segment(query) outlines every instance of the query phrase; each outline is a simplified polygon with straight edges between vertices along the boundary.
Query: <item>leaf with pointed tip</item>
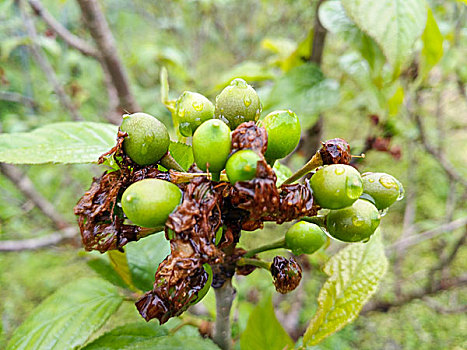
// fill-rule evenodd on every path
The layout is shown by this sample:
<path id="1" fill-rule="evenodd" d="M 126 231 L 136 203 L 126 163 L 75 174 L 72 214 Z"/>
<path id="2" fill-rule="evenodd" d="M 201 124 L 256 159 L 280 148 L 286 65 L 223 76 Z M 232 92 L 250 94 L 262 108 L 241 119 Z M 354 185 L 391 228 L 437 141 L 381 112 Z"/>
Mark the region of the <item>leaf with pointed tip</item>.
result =
<path id="1" fill-rule="evenodd" d="M 438 26 L 433 14 L 432 10 L 428 7 L 428 15 L 426 24 L 425 29 L 422 35 L 423 47 L 421 54 L 421 74 L 424 78 L 428 73 L 439 61 L 443 55 L 443 37 Z"/>
<path id="2" fill-rule="evenodd" d="M 411 54 L 413 45 L 422 33 L 425 26 L 427 15 L 426 5 L 425 0 L 344 0 L 342 4 L 347 14 L 363 32 L 367 34 L 376 41 L 393 67 L 396 74 L 398 74 Z"/>
<path id="3" fill-rule="evenodd" d="M 100 328 L 112 314 L 116 311 L 123 301 L 123 297 L 118 292 L 117 288 L 104 280 L 97 278 L 86 278 L 77 280 L 66 285 L 57 291 L 40 304 L 14 333 L 7 347 L 8 350 L 26 349 L 30 350 L 37 349 L 45 350 L 54 349 L 71 349 L 76 348 L 84 344 L 94 332 Z"/>
<path id="4" fill-rule="evenodd" d="M 184 143 L 178 142 L 172 142 L 171 140 L 169 148 L 170 153 L 180 166 L 186 170 L 193 164 L 194 160 L 192 148 L 191 146 Z"/>
<path id="5" fill-rule="evenodd" d="M 67 164 L 76 163 L 96 163 L 100 155 L 106 152 L 115 145 L 118 127 L 112 124 L 88 122 L 61 122 L 46 125 L 29 132 L 5 134 L 0 134 L 0 162 L 16 164 L 34 164 L 57 163 Z"/>
<path id="6" fill-rule="evenodd" d="M 271 296 L 269 295 L 264 301 L 257 305 L 251 313 L 245 330 L 242 334 L 240 340 L 241 350 L 249 350 L 264 349 L 273 350 L 292 349 L 294 343 L 277 319 L 275 315 Z"/>
<path id="7" fill-rule="evenodd" d="M 381 235 L 378 230 L 372 237 L 368 243 L 354 243 L 341 250 L 326 263 L 324 271 L 329 277 L 322 287 L 318 297 L 318 308 L 305 333 L 303 340 L 304 345 L 316 345 L 330 335 L 341 329 L 356 318 L 363 306 L 375 292 L 386 271 L 388 263 L 381 240 Z"/>

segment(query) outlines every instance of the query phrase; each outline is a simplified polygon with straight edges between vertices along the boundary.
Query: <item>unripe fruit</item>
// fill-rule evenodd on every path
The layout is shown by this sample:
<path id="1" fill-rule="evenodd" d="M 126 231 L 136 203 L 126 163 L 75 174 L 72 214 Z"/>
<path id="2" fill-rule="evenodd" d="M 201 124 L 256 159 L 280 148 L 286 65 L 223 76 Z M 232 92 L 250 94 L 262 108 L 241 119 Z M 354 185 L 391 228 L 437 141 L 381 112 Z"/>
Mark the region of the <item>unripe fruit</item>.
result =
<path id="1" fill-rule="evenodd" d="M 352 242 L 367 241 L 379 225 L 380 221 L 380 215 L 376 207 L 368 201 L 359 199 L 352 206 L 338 210 L 331 210 L 327 216 L 327 221 L 326 225 L 329 233 L 332 237 L 345 242 Z"/>
<path id="2" fill-rule="evenodd" d="M 233 80 L 216 98 L 215 117 L 223 121 L 233 130 L 242 123 L 248 121 L 257 121 L 261 112 L 261 105 L 260 100 L 255 90 L 242 79 L 237 78 Z"/>
<path id="3" fill-rule="evenodd" d="M 194 158 L 197 165 L 201 170 L 206 171 L 208 168 L 210 172 L 218 173 L 224 169 L 231 147 L 231 137 L 229 128 L 223 121 L 216 119 L 212 119 L 203 123 L 194 133 L 192 142 Z"/>
<path id="4" fill-rule="evenodd" d="M 297 146 L 300 140 L 301 130 L 299 119 L 295 113 L 289 110 L 282 110 L 280 111 L 276 111 L 269 114 L 262 120 L 262 126 L 266 129 L 268 136 L 268 143 L 265 155 L 266 159 L 271 160 L 282 159 L 292 152 Z"/>
<path id="5" fill-rule="evenodd" d="M 136 163 L 142 166 L 153 164 L 160 160 L 168 151 L 170 140 L 169 134 L 164 124 L 154 117 L 145 113 L 136 113 L 128 115 L 124 115 L 120 130 L 129 134 L 124 140 L 123 145 L 124 152 Z"/>
<path id="6" fill-rule="evenodd" d="M 358 171 L 349 165 L 337 164 L 333 164 L 319 169 L 312 177 L 310 183 L 313 191 L 313 195 L 317 202 L 322 208 L 335 209 L 339 209 L 347 207 L 351 205 L 359 198 L 363 191 L 362 179 Z"/>
<path id="7" fill-rule="evenodd" d="M 192 136 L 196 129 L 205 121 L 214 118 L 214 105 L 204 96 L 195 92 L 185 91 L 179 98 L 176 103 L 176 113 L 179 123 L 179 130 L 182 135 L 188 137 Z"/>
<path id="8" fill-rule="evenodd" d="M 257 163 L 261 158 L 257 153 L 251 150 L 240 150 L 233 154 L 228 160 L 226 164 L 225 170 L 231 184 L 234 184 L 239 181 L 247 181 L 253 179 L 256 175 Z"/>
<path id="9" fill-rule="evenodd" d="M 327 237 L 323 230 L 319 226 L 315 224 L 304 221 L 299 221 L 289 228 L 286 233 L 285 238 L 286 248 L 290 249 L 295 255 L 306 254 L 311 254 L 318 250 L 326 243 Z"/>
<path id="10" fill-rule="evenodd" d="M 168 217 L 180 203 L 182 196 L 181 190 L 175 185 L 167 181 L 156 179 L 144 179 L 130 185 L 123 193 L 121 203 L 123 211 L 130 220 L 136 225 L 143 227 L 159 227 L 164 226 Z"/>
<path id="11" fill-rule="evenodd" d="M 371 196 L 377 209 L 381 210 L 389 207 L 398 199 L 403 197 L 404 190 L 401 183 L 391 175 L 383 173 L 373 173 L 369 172 L 362 175 L 363 187 L 363 192 Z"/>

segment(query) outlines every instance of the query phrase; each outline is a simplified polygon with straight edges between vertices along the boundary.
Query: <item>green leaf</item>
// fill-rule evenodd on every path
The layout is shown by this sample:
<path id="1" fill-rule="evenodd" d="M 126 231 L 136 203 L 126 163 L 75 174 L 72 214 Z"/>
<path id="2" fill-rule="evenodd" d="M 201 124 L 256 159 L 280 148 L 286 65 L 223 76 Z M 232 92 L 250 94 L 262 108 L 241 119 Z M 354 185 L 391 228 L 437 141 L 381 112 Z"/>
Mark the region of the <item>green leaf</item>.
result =
<path id="1" fill-rule="evenodd" d="M 368 63 L 372 71 L 378 76 L 380 76 L 382 68 L 386 60 L 383 54 L 374 40 L 363 32 L 350 19 L 347 15 L 342 5 L 341 1 L 325 1 L 319 8 L 319 18 L 321 23 L 329 32 L 340 35 L 348 43 L 349 43 L 359 51 L 361 55 Z"/>
<path id="2" fill-rule="evenodd" d="M 17 164 L 72 163 L 90 163 L 97 162 L 99 156 L 107 151 L 115 145 L 118 127 L 110 124 L 89 122 L 60 122 L 46 125 L 30 132 L 22 133 L 0 134 L 0 162 Z"/>
<path id="3" fill-rule="evenodd" d="M 152 289 L 153 286 L 155 273 L 159 265 L 166 257 L 170 252 L 170 246 L 169 241 L 167 241 L 163 232 L 146 237 L 136 242 L 130 242 L 126 247 L 126 252 L 128 264 L 130 269 L 134 285 L 141 290 L 146 291 Z"/>
<path id="4" fill-rule="evenodd" d="M 277 319 L 275 315 L 271 296 L 269 295 L 264 301 L 257 305 L 251 313 L 245 330 L 242 334 L 240 340 L 241 350 L 248 350 L 267 349 L 270 350 L 280 350 L 288 348 L 292 349 L 294 344 L 294 343 Z"/>
<path id="5" fill-rule="evenodd" d="M 285 165 L 281 164 L 278 160 L 274 164 L 273 169 L 277 177 L 277 184 L 276 182 L 277 187 L 281 186 L 281 184 L 293 174 L 292 170 Z"/>
<path id="6" fill-rule="evenodd" d="M 392 97 L 388 99 L 388 111 L 390 116 L 393 116 L 398 114 L 401 105 L 402 105 L 404 97 L 404 90 L 402 86 L 399 86 Z"/>
<path id="7" fill-rule="evenodd" d="M 141 343 L 159 337 L 165 336 L 168 334 L 167 330 L 164 326 L 160 326 L 154 322 L 149 323 L 141 322 L 137 322 L 118 327 L 109 332 L 104 334 L 83 348 L 83 350 L 90 350 L 105 349 L 110 350 L 114 349 L 117 350 L 140 349 Z"/>
<path id="8" fill-rule="evenodd" d="M 175 160 L 177 161 L 180 166 L 186 170 L 193 164 L 194 160 L 192 148 L 191 146 L 184 143 L 171 141 L 169 148 L 170 153 Z"/>
<path id="9" fill-rule="evenodd" d="M 396 75 L 398 75 L 401 69 L 411 54 L 413 46 L 416 40 L 422 33 L 425 26 L 427 13 L 425 5 L 425 0 L 346 0 L 342 2 L 347 14 L 356 24 L 360 29 L 374 39 L 378 44 L 393 67 Z"/>
<path id="10" fill-rule="evenodd" d="M 228 71 L 222 74 L 218 84 L 216 84 L 216 91 L 222 89 L 228 85 L 233 79 L 237 78 L 241 78 L 245 80 L 250 83 L 273 79 L 274 75 L 271 69 L 264 64 L 265 63 L 250 61 L 245 61 L 235 66 Z"/>
<path id="11" fill-rule="evenodd" d="M 114 269 L 111 264 L 107 255 L 96 252 L 98 254 L 94 254 L 94 252 L 89 253 L 86 253 L 86 255 L 93 255 L 97 256 L 87 261 L 87 265 L 102 278 L 108 281 L 116 286 L 123 288 L 128 288 L 128 286 L 122 279 Z"/>
<path id="12" fill-rule="evenodd" d="M 138 322 L 118 327 L 103 335 L 82 349 L 85 350 L 150 350 L 156 349 L 173 350 L 188 349 L 193 350 L 220 350 L 212 341 L 197 336 L 182 334 L 187 332 L 180 331 L 170 336 L 164 326 L 160 326 L 153 322 L 149 323 Z"/>
<path id="13" fill-rule="evenodd" d="M 11 350 L 16 349 L 72 349 L 83 345 L 95 331 L 99 329 L 118 308 L 123 300 L 116 287 L 101 279 L 95 278 L 86 278 L 77 280 L 61 288 L 40 304 L 14 333 L 8 345 L 7 349 Z"/>
<path id="14" fill-rule="evenodd" d="M 115 250 L 111 250 L 107 252 L 111 265 L 115 271 L 121 278 L 125 283 L 128 286 L 133 289 L 134 289 L 132 278 L 130 270 L 127 259 L 126 253 Z"/>
<path id="15" fill-rule="evenodd" d="M 341 329 L 356 318 L 363 306 L 375 292 L 386 271 L 388 263 L 385 255 L 380 233 L 377 231 L 368 243 L 356 243 L 348 245 L 329 260 L 324 267 L 324 271 L 329 277 L 322 287 L 318 297 L 318 308 L 314 317 L 311 321 L 304 336 L 304 345 L 316 345 L 328 336 Z"/>
<path id="16" fill-rule="evenodd" d="M 423 47 L 421 54 L 421 74 L 424 78 L 428 73 L 439 61 L 443 55 L 443 37 L 440 31 L 431 9 L 428 6 L 428 14 L 425 29 L 422 35 Z"/>
<path id="17" fill-rule="evenodd" d="M 280 109 L 291 109 L 299 116 L 302 128 L 304 130 L 313 125 L 316 120 L 319 113 L 337 104 L 339 98 L 338 83 L 332 80 L 326 79 L 319 67 L 313 64 L 303 64 L 293 68 L 277 80 L 264 104 L 264 114 Z"/>
<path id="18" fill-rule="evenodd" d="M 287 72 L 293 68 L 303 64 L 303 58 L 306 57 L 306 58 L 310 57 L 310 48 L 312 47 L 313 37 L 313 31 L 312 28 L 305 37 L 302 41 L 298 43 L 297 47 L 293 53 L 284 60 L 280 62 L 281 69 L 285 72 Z"/>

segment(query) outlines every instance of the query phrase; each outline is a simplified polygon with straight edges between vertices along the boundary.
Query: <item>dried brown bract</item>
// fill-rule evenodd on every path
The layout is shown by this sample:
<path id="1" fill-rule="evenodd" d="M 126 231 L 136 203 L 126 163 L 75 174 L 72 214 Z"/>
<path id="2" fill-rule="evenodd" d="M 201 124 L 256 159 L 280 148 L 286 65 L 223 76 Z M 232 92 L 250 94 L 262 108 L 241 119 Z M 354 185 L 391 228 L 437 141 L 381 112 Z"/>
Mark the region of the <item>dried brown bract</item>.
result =
<path id="1" fill-rule="evenodd" d="M 208 280 L 208 275 L 204 269 L 198 256 L 192 250 L 190 253 L 191 247 L 187 243 L 174 240 L 171 243 L 172 253 L 159 266 L 156 273 L 154 286 L 153 290 L 146 293 L 136 302 L 136 306 L 142 317 L 147 321 L 156 318 L 163 324 L 170 318 L 181 314 L 197 299 L 199 291 L 202 289 Z"/>
<path id="2" fill-rule="evenodd" d="M 336 164 L 349 164 L 351 159 L 350 148 L 349 144 L 344 140 L 340 138 L 336 138 L 334 139 L 330 139 L 323 143 L 321 148 L 319 152 L 323 162 L 323 165 Z"/>
<path id="3" fill-rule="evenodd" d="M 272 276 L 274 281 L 274 285 L 277 291 L 283 294 L 285 294 L 295 289 L 299 284 L 301 280 L 302 276 L 302 270 L 299 264 L 295 260 L 294 258 L 287 259 L 280 256 L 276 256 L 273 260 L 270 270 Z"/>
<path id="4" fill-rule="evenodd" d="M 244 149 L 250 149 L 258 153 L 265 154 L 267 147 L 267 133 L 265 129 L 256 125 L 254 121 L 251 121 L 240 124 L 232 133 L 232 153 Z"/>

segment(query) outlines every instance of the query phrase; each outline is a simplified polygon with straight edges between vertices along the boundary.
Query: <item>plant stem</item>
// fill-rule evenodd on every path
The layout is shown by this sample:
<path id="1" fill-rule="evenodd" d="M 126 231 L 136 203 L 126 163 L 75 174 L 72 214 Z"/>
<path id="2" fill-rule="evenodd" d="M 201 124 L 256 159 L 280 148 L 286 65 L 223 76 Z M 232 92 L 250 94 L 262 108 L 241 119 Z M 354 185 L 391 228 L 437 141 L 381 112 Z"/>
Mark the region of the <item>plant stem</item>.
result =
<path id="1" fill-rule="evenodd" d="M 318 167 L 322 165 L 323 163 L 319 150 L 307 163 L 290 177 L 288 179 L 283 182 L 283 184 L 290 184 L 296 181 L 311 171 Z"/>
<path id="2" fill-rule="evenodd" d="M 216 301 L 216 317 L 214 333 L 213 340 L 221 349 L 226 350 L 232 350 L 232 343 L 230 321 L 230 313 L 234 297 L 235 297 L 235 290 L 232 286 L 231 279 L 227 279 L 222 286 L 222 287 L 214 289 L 215 293 Z"/>
<path id="3" fill-rule="evenodd" d="M 243 257 L 245 258 L 249 258 L 259 253 L 266 251 L 285 247 L 285 238 L 281 239 L 281 240 L 268 244 L 258 247 L 247 252 Z"/>
<path id="4" fill-rule="evenodd" d="M 265 261 L 257 259 L 245 258 L 241 258 L 237 261 L 237 265 L 240 266 L 250 265 L 255 266 L 262 268 L 263 268 L 269 271 L 272 264 Z"/>

